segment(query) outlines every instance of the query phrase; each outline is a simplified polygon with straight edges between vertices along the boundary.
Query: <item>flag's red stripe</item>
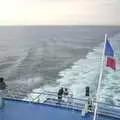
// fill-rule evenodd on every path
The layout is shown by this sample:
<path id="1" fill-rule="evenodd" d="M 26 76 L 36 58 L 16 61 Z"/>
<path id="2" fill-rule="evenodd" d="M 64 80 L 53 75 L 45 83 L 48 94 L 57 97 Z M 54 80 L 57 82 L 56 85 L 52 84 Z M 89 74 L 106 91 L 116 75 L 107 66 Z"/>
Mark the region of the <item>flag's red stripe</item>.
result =
<path id="1" fill-rule="evenodd" d="M 110 67 L 115 70 L 116 68 L 116 63 L 115 59 L 108 57 L 107 58 L 107 62 L 106 66 Z"/>

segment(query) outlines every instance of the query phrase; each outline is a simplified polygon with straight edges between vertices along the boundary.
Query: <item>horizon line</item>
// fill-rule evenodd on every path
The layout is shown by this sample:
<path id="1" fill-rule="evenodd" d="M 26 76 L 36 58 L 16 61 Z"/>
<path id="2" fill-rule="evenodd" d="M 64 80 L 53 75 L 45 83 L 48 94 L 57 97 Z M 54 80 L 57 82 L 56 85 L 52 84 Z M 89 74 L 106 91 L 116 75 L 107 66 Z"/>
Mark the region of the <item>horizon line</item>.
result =
<path id="1" fill-rule="evenodd" d="M 53 24 L 47 24 L 43 25 L 39 24 L 9 24 L 1 25 L 0 23 L 0 26 L 4 26 L 2 27 L 9 26 L 115 26 L 120 27 L 120 25 L 112 24 L 113 25 L 109 24 L 61 24 L 63 25 L 55 24 L 51 25 Z"/>

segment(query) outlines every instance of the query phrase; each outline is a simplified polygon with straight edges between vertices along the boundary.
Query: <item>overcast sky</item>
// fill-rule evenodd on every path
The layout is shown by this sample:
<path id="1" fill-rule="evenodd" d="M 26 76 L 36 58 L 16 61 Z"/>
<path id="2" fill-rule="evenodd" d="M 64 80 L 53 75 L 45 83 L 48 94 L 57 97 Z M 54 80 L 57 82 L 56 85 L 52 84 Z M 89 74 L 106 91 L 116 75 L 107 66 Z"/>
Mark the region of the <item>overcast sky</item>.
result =
<path id="1" fill-rule="evenodd" d="M 120 25 L 120 0 L 0 0 L 0 25 Z"/>

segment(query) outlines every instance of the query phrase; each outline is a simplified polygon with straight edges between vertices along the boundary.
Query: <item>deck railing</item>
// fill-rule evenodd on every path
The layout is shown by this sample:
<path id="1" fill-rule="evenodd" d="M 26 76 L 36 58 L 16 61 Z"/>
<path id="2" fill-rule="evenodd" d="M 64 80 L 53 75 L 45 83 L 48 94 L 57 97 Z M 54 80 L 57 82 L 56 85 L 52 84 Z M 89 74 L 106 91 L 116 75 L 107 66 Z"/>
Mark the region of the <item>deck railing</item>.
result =
<path id="1" fill-rule="evenodd" d="M 22 99 L 20 98 L 23 96 L 25 96 L 26 92 L 20 94 L 18 94 L 22 96 L 18 97 L 14 96 L 16 95 L 9 96 L 5 96 L 5 98 L 19 100 L 31 102 L 40 103 L 53 106 L 56 107 L 60 107 L 64 108 L 71 109 L 75 110 L 80 111 L 84 108 L 85 105 L 88 101 L 89 100 L 85 98 L 79 99 L 81 98 L 75 98 L 71 96 L 73 95 L 66 96 L 68 97 L 64 96 L 63 97 L 63 98 L 60 102 L 58 99 L 57 92 L 42 91 L 38 92 L 33 92 L 29 95 Z M 113 117 L 118 118 L 120 118 L 120 106 L 112 105 L 100 102 L 99 105 L 98 110 L 98 114 L 100 114 Z M 91 112 L 94 112 L 94 107 L 95 101 L 93 100 L 92 108 Z"/>

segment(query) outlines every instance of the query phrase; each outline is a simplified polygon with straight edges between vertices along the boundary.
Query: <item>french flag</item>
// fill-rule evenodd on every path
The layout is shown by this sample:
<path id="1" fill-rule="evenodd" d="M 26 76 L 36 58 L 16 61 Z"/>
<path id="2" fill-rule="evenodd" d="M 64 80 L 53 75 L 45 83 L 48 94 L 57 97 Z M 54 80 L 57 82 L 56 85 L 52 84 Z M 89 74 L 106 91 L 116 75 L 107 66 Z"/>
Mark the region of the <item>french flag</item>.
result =
<path id="1" fill-rule="evenodd" d="M 107 58 L 106 66 L 109 67 L 110 67 L 115 70 L 116 68 L 116 61 L 114 57 L 114 52 L 112 47 L 109 41 L 107 40 L 106 39 L 105 51 L 105 55 Z"/>

